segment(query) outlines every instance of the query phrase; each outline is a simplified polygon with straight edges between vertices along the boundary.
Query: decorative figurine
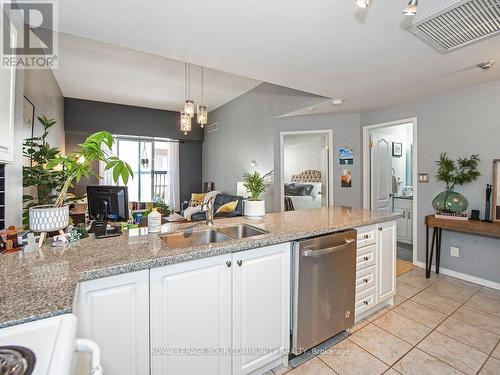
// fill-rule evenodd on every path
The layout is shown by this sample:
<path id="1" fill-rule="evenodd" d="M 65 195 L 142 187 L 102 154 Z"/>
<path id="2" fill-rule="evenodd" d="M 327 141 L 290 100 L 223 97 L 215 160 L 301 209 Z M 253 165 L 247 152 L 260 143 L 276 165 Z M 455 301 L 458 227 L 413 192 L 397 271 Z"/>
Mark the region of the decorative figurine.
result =
<path id="1" fill-rule="evenodd" d="M 15 252 L 21 249 L 20 248 L 18 241 L 18 235 L 17 230 L 15 226 L 10 226 L 7 228 L 6 247 L 6 253 Z"/>
<path id="2" fill-rule="evenodd" d="M 487 222 L 491 222 L 490 216 L 491 208 L 491 202 L 490 204 L 492 189 L 492 185 L 488 184 L 487 183 L 486 194 L 485 213 L 485 217 L 484 221 Z"/>

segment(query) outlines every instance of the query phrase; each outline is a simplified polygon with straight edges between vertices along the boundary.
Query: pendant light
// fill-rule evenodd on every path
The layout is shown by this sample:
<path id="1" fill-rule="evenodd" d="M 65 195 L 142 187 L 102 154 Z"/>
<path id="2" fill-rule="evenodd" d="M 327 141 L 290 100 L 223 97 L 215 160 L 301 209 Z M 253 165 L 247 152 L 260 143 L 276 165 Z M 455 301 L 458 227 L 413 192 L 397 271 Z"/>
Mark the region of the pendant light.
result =
<path id="1" fill-rule="evenodd" d="M 191 82 L 191 77 L 190 73 L 191 71 L 191 67 L 189 63 L 185 63 L 187 87 L 187 95 L 184 106 L 184 112 L 190 116 L 192 119 L 194 116 L 195 112 L 195 108 L 194 103 L 191 99 L 191 94 L 190 90 Z"/>
<path id="2" fill-rule="evenodd" d="M 192 128 L 191 123 L 191 117 L 189 113 L 186 113 L 186 104 L 188 103 L 187 96 L 187 75 L 188 71 L 187 67 L 187 63 L 185 63 L 185 102 L 184 109 L 180 114 L 180 130 L 186 135 L 190 132 Z M 194 110 L 194 102 L 193 104 L 193 112 Z"/>
<path id="3" fill-rule="evenodd" d="M 369 4 L 369 0 L 356 0 L 356 4 L 358 7 L 363 9 L 368 8 Z"/>
<path id="4" fill-rule="evenodd" d="M 205 68 L 201 67 L 201 102 L 202 104 L 197 105 L 197 121 L 201 128 L 202 128 L 207 124 L 208 120 L 208 111 L 207 107 L 204 103 L 204 69 Z"/>
<path id="5" fill-rule="evenodd" d="M 148 169 L 149 165 L 149 160 L 146 148 L 146 146 L 145 142 L 141 142 L 143 143 L 143 148 L 140 161 L 141 165 L 144 169 Z"/>

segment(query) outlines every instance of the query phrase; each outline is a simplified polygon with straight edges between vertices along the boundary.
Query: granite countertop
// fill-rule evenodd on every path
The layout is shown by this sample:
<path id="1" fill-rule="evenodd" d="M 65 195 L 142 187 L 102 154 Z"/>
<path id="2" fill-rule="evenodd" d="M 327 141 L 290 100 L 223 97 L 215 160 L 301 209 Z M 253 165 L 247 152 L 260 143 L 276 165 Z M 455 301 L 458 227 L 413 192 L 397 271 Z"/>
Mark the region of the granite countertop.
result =
<path id="1" fill-rule="evenodd" d="M 246 223 L 264 229 L 270 233 L 258 237 L 227 241 L 186 248 L 170 248 L 163 242 L 158 234 L 147 234 L 147 228 L 132 229 L 118 237 L 97 240 L 92 237 L 81 240 L 67 249 L 51 248 L 49 239 L 40 250 L 30 254 L 17 253 L 0 255 L 0 328 L 25 322 L 71 312 L 74 298 L 79 281 L 88 280 L 170 264 L 230 253 L 309 237 L 386 221 L 398 218 L 399 214 L 353 209 L 346 207 L 331 207 L 269 214 L 258 220 L 251 220 L 241 217 L 214 221 L 214 228 Z M 162 234 L 182 231 L 187 229 L 198 230 L 206 228 L 204 222 L 200 223 L 165 224 L 162 227 Z"/>

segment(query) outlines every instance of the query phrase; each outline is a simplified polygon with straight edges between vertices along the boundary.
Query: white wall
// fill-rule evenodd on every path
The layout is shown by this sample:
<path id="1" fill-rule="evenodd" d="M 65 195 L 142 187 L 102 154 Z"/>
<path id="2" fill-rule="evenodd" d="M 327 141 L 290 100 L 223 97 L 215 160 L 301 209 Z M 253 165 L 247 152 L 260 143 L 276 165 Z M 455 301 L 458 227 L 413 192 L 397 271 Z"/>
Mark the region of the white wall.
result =
<path id="1" fill-rule="evenodd" d="M 324 151 L 324 147 L 327 143 L 325 134 L 304 134 L 302 135 L 285 135 L 283 147 L 284 157 L 284 169 L 283 173 L 285 182 L 291 182 L 292 175 L 297 174 L 305 170 L 318 170 L 325 174 L 323 159 Z"/>

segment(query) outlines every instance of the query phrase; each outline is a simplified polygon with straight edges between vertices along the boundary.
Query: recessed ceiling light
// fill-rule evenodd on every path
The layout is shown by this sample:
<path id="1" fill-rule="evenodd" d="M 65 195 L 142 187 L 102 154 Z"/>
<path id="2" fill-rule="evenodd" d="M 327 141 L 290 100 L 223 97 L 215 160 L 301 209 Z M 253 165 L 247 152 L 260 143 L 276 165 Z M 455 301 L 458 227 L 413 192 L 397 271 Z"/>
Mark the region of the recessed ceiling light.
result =
<path id="1" fill-rule="evenodd" d="M 356 0 L 356 4 L 359 8 L 363 8 L 363 9 L 368 7 L 369 5 L 369 0 Z"/>
<path id="2" fill-rule="evenodd" d="M 403 14 L 403 15 L 408 16 L 414 16 L 417 14 L 418 0 L 410 0 L 407 7 L 404 9 Z"/>
<path id="3" fill-rule="evenodd" d="M 332 102 L 333 105 L 339 106 L 343 104 L 344 99 L 338 98 L 340 99 L 333 99 Z"/>
<path id="4" fill-rule="evenodd" d="M 495 61 L 494 60 L 490 60 L 488 61 L 482 62 L 478 64 L 477 63 L 477 67 L 484 71 L 486 71 L 490 69 L 495 63 Z"/>

